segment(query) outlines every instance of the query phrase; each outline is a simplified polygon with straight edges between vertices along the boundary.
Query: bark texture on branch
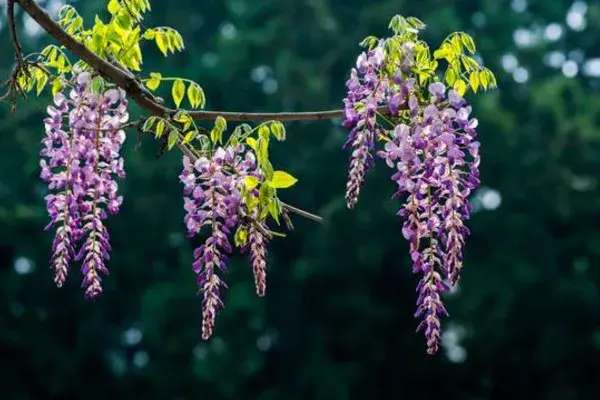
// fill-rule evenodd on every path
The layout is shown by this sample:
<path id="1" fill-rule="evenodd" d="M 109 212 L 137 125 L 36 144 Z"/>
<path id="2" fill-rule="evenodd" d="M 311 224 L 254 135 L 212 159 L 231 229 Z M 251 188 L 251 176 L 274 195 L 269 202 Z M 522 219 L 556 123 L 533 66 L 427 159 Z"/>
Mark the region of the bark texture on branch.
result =
<path id="1" fill-rule="evenodd" d="M 174 115 L 175 110 L 165 107 L 149 92 L 143 86 L 141 82 L 132 75 L 128 74 L 117 66 L 101 58 L 67 33 L 33 0 L 10 0 L 19 3 L 23 10 L 49 34 L 79 58 L 84 61 L 105 77 L 123 89 L 141 107 L 153 115 L 160 116 Z M 189 115 L 196 120 L 215 120 L 219 115 L 231 121 L 263 121 L 268 120 L 291 121 L 314 121 L 325 120 L 343 117 L 344 110 L 327 110 L 326 111 L 300 112 L 258 113 L 210 111 L 188 111 Z M 380 112 L 387 112 L 382 108 Z"/>

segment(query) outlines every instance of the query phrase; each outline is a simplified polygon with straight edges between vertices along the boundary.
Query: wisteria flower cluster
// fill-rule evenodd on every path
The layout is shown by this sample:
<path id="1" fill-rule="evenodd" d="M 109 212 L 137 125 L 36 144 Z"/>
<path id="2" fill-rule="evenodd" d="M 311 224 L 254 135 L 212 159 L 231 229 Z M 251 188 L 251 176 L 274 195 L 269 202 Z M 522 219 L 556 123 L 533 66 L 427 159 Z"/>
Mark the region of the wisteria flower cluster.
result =
<path id="1" fill-rule="evenodd" d="M 257 213 L 255 207 L 260 192 L 254 185 L 263 180 L 264 175 L 259 167 L 253 150 L 248 146 L 239 143 L 225 147 L 218 147 L 210 158 L 202 156 L 192 161 L 188 155 L 183 157 L 183 169 L 180 178 L 184 186 L 184 206 L 186 213 L 184 219 L 189 237 L 196 237 L 205 225 L 209 230 L 208 236 L 202 245 L 195 249 L 194 254 L 193 270 L 198 277 L 199 291 L 203 298 L 202 338 L 207 339 L 212 335 L 216 314 L 223 306 L 220 294 L 221 289 L 226 286 L 218 272 L 224 273 L 227 269 L 227 259 L 233 250 L 230 240 L 234 228 L 238 230 L 236 237 L 244 249 L 250 252 L 257 294 L 264 297 L 266 286 L 266 246 L 268 239 L 268 229 Z"/>
<path id="2" fill-rule="evenodd" d="M 417 287 L 418 296 L 415 316 L 422 319 L 416 331 L 424 330 L 429 354 L 434 354 L 438 349 L 440 341 L 440 317 L 448 315 L 440 296 L 457 283 L 461 273 L 465 240 L 469 233 L 465 223 L 470 216 L 471 209 L 468 199 L 469 193 L 479 185 L 479 142 L 475 141 L 477 120 L 471 117 L 472 110 L 462 95 L 466 89 L 466 83 L 460 79 L 456 64 L 450 60 L 444 83 L 439 81 L 433 72 L 438 61 L 431 61 L 428 48 L 415 35 L 421 27 L 416 20 L 393 21 L 392 25 L 397 34 L 392 38 L 381 40 L 366 38 L 368 50 L 360 55 L 347 83 L 348 94 L 344 100 L 345 110 L 344 126 L 350 130 L 345 147 L 351 149 L 350 163 L 346 197 L 348 207 L 353 208 L 357 202 L 366 172 L 373 165 L 375 154 L 394 170 L 392 178 L 397 187 L 393 199 L 402 198 L 404 202 L 398 213 L 403 219 L 402 235 L 408 241 L 414 273 L 422 275 Z M 436 58 L 449 58 L 452 51 L 459 52 L 461 48 L 456 39 L 451 39 L 436 52 Z M 473 77 L 469 83 L 474 92 L 489 77 L 486 69 L 470 71 Z M 467 35 L 461 35 L 459 43 L 468 48 L 473 44 Z M 414 26 L 412 30 L 403 30 L 397 26 L 403 23 Z M 485 82 L 486 89 L 490 82 Z"/>
<path id="3" fill-rule="evenodd" d="M 85 71 L 74 75 L 70 82 L 71 88 L 67 96 L 61 92 L 54 94 L 54 105 L 47 108 L 48 115 L 44 122 L 46 134 L 42 141 L 43 148 L 40 154 L 41 178 L 46 181 L 52 193 L 46 196 L 47 209 L 51 220 L 46 229 L 56 227 L 56 234 L 53 242 L 51 263 L 55 274 L 54 281 L 59 288 L 63 285 L 73 261 L 80 261 L 86 298 L 95 299 L 102 293 L 101 276 L 109 273 L 106 264 L 109 258 L 110 246 L 108 232 L 104 222 L 108 214 L 117 214 L 123 199 L 117 194 L 118 188 L 116 178 L 125 176 L 120 150 L 125 138 L 125 132 L 120 128 L 128 119 L 126 93 L 120 89 L 109 89 L 101 93 L 95 93 L 91 88 L 92 76 Z"/>

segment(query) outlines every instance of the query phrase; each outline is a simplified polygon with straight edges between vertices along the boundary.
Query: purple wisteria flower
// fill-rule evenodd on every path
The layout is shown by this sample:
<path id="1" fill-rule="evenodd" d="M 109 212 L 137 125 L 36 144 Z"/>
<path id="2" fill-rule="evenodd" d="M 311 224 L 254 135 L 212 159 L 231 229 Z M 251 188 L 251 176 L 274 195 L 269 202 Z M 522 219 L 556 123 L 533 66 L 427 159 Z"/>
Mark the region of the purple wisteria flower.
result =
<path id="1" fill-rule="evenodd" d="M 102 293 L 100 274 L 109 274 L 105 264 L 109 257 L 110 248 L 108 232 L 103 222 L 108 213 L 117 214 L 123 198 L 117 195 L 116 177 L 124 178 L 123 159 L 119 153 L 126 136 L 120 126 L 128 120 L 126 93 L 119 89 L 110 89 L 102 94 L 91 93 L 91 75 L 84 71 L 74 76 L 68 100 L 62 93 L 55 96 L 55 107 L 48 107 L 49 117 L 45 119 L 46 136 L 43 140 L 44 148 L 41 153 L 41 178 L 48 182 L 50 189 L 60 192 L 46 196 L 48 211 L 51 218 L 50 226 L 59 224 L 54 242 L 52 264 L 55 271 L 55 280 L 59 288 L 64 283 L 69 265 L 75 253 L 74 248 L 77 241 L 86 238 L 75 259 L 82 260 L 83 283 L 86 298 L 93 299 Z M 68 132 L 62 129 L 62 120 L 68 114 Z"/>
<path id="2" fill-rule="evenodd" d="M 56 233 L 52 247 L 53 254 L 51 260 L 51 266 L 54 271 L 54 281 L 58 287 L 62 287 L 67 277 L 69 266 L 74 256 L 74 244 L 81 236 L 81 220 L 78 205 L 78 182 L 76 178 L 78 169 L 77 160 L 73 159 L 72 151 L 74 144 L 74 140 L 70 132 L 63 129 L 63 117 L 67 114 L 69 106 L 65 97 L 61 92 L 54 96 L 54 105 L 47 108 L 48 116 L 44 121 L 46 136 L 41 140 L 44 147 L 40 153 L 41 178 L 48 183 L 49 189 L 57 191 L 45 197 L 48 213 L 51 220 L 46 229 L 56 226 Z"/>
<path id="3" fill-rule="evenodd" d="M 364 175 L 374 162 L 371 153 L 377 136 L 376 119 L 377 108 L 384 102 L 387 88 L 389 84 L 388 80 L 381 71 L 385 56 L 384 48 L 380 45 L 367 53 L 363 53 L 357 58 L 356 68 L 352 69 L 350 78 L 346 83 L 348 90 L 347 96 L 344 100 L 345 118 L 343 126 L 351 130 L 343 149 L 352 149 L 346 195 L 347 206 L 352 209 L 357 202 L 359 194 L 364 181 Z"/>
<path id="4" fill-rule="evenodd" d="M 266 254 L 267 256 L 266 246 L 268 239 L 262 232 L 267 228 L 259 229 L 256 223 L 251 223 L 248 232 L 248 238 L 251 261 L 252 261 L 253 273 L 255 282 L 256 294 L 261 297 L 265 295 L 266 291 Z"/>
<path id="5" fill-rule="evenodd" d="M 440 339 L 440 316 L 448 315 L 439 295 L 449 290 L 449 285 L 457 283 L 462 265 L 462 250 L 469 232 L 464 224 L 470 215 L 469 194 L 479 183 L 479 143 L 475 141 L 477 120 L 469 118 L 471 111 L 462 97 L 454 90 L 447 90 L 444 84 L 437 82 L 428 87 L 430 103 L 423 105 L 409 99 L 408 105 L 411 116 L 410 125 L 398 124 L 391 135 L 391 139 L 378 154 L 388 165 L 396 170 L 391 179 L 398 185 L 394 198 L 406 196 L 406 201 L 398 214 L 404 218 L 402 234 L 409 241 L 411 258 L 413 262 L 413 272 L 423 274 L 417 288 L 418 294 L 416 317 L 424 318 L 417 330 L 424 329 L 429 353 L 433 354 L 437 351 Z"/>
<path id="6" fill-rule="evenodd" d="M 211 159 L 202 156 L 193 162 L 185 155 L 183 159 L 183 169 L 180 178 L 184 185 L 184 208 L 186 212 L 184 219 L 189 237 L 196 236 L 204 225 L 212 227 L 210 235 L 203 244 L 194 251 L 193 271 L 198 275 L 199 292 L 203 295 L 203 315 L 202 338 L 207 339 L 212 335 L 216 314 L 223 306 L 220 296 L 220 289 L 226 286 L 216 271 L 226 272 L 227 255 L 232 252 L 232 247 L 228 238 L 233 228 L 240 223 L 242 198 L 241 192 L 245 177 L 253 174 L 256 167 L 256 161 L 253 153 L 247 150 L 245 146 L 240 145 L 217 149 Z"/>

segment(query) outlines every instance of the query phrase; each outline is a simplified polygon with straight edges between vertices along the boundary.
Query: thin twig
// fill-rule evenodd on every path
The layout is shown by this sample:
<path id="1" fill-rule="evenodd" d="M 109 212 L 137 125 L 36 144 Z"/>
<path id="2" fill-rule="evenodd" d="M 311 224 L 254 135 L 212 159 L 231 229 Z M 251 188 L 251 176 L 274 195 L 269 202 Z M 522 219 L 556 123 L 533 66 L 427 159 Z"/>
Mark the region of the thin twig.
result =
<path id="1" fill-rule="evenodd" d="M 13 44 L 16 59 L 18 65 L 22 63 L 23 59 L 22 52 L 22 47 L 18 39 L 15 20 L 14 7 L 15 0 L 8 0 L 7 7 L 7 15 L 9 31 L 10 37 Z"/>
<path id="2" fill-rule="evenodd" d="M 292 213 L 293 213 L 316 222 L 322 223 L 323 222 L 323 218 L 317 215 L 316 215 L 295 207 L 283 202 L 281 202 L 282 207 L 283 207 Z"/>

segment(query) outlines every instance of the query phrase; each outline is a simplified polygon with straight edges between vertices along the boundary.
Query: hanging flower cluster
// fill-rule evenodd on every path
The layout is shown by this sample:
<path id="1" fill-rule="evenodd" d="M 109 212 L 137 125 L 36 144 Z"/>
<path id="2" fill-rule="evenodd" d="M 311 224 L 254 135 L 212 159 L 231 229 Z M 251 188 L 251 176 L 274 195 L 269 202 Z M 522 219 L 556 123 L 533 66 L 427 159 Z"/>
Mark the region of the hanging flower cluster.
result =
<path id="1" fill-rule="evenodd" d="M 94 299 L 102 293 L 101 276 L 109 273 L 106 264 L 109 258 L 110 247 L 108 232 L 104 224 L 107 214 L 117 214 L 123 198 L 117 195 L 116 177 L 123 178 L 125 174 L 120 150 L 125 138 L 125 133 L 120 127 L 128 120 L 127 103 L 124 92 L 120 89 L 110 89 L 98 94 L 91 90 L 92 77 L 88 72 L 82 72 L 74 75 L 70 83 L 71 88 L 68 97 L 60 92 L 54 95 L 54 105 L 47 108 L 48 116 L 44 121 L 46 136 L 42 139 L 43 148 L 40 154 L 41 178 L 46 181 L 52 193 L 46 196 L 47 209 L 51 220 L 46 229 L 56 227 L 56 234 L 53 242 L 51 264 L 55 274 L 54 280 L 59 288 L 65 283 L 71 263 L 76 260 L 82 262 L 81 270 L 84 276 L 82 284 L 87 299 Z"/>
<path id="2" fill-rule="evenodd" d="M 440 295 L 456 284 L 460 276 L 463 258 L 462 253 L 469 231 L 465 224 L 472 211 L 467 197 L 479 184 L 479 142 L 475 141 L 477 120 L 470 116 L 472 110 L 462 95 L 467 89 L 466 84 L 461 78 L 460 64 L 462 47 L 475 51 L 472 39 L 465 34 L 450 37 L 434 55 L 435 59 L 446 59 L 449 65 L 444 78 L 446 83 L 440 82 L 435 73 L 438 63 L 431 59 L 428 47 L 416 37 L 421 27 L 419 20 L 398 18 L 390 24 L 396 35 L 387 39 L 366 38 L 365 43 L 370 49 L 360 55 L 347 83 L 348 94 L 344 101 L 346 115 L 342 125 L 350 130 L 345 147 L 351 149 L 351 154 L 346 198 L 349 209 L 356 204 L 366 170 L 372 166 L 374 152 L 394 171 L 392 178 L 398 188 L 392 198 L 402 198 L 404 202 L 398 214 L 403 218 L 402 234 L 409 243 L 413 272 L 422 275 L 417 287 L 418 296 L 415 316 L 422 319 L 416 331 L 424 330 L 429 355 L 438 351 L 440 339 L 440 316 L 448 316 Z M 468 58 L 465 75 L 470 72 L 469 85 L 475 92 L 480 85 L 486 88 L 493 85 L 491 73 Z M 376 150 L 377 142 L 386 143 Z"/>
<path id="3" fill-rule="evenodd" d="M 233 230 L 237 228 L 236 239 L 244 250 L 249 248 L 255 280 L 257 295 L 264 296 L 266 288 L 266 248 L 268 229 L 256 210 L 259 192 L 256 186 L 264 177 L 259 167 L 253 150 L 247 146 L 239 143 L 225 147 L 218 147 L 210 158 L 202 156 L 193 161 L 186 155 L 183 159 L 183 170 L 179 178 L 184 185 L 184 208 L 186 212 L 184 219 L 189 237 L 197 236 L 205 225 L 210 229 L 209 234 L 203 244 L 194 251 L 193 269 L 198 277 L 199 292 L 203 298 L 203 313 L 202 336 L 205 340 L 212 336 L 216 314 L 223 306 L 220 294 L 221 289 L 227 287 L 217 272 L 225 273 L 227 269 L 227 258 L 233 251 L 230 241 Z"/>

